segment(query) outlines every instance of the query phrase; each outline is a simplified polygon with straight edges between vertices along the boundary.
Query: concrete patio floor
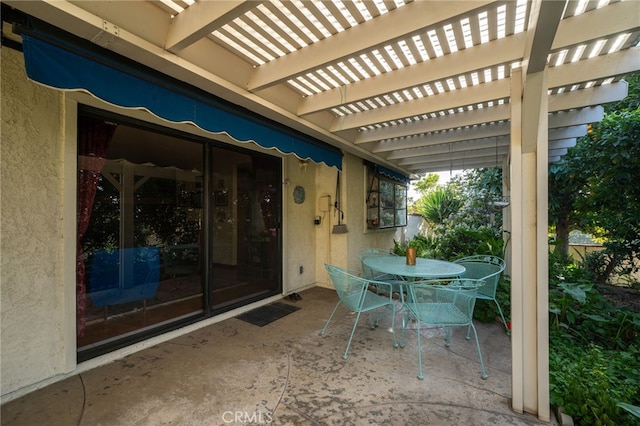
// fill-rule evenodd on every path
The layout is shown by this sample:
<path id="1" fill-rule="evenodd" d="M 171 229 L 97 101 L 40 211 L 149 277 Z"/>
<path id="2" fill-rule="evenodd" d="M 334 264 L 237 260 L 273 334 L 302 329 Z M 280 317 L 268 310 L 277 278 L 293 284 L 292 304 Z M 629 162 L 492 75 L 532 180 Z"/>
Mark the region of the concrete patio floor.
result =
<path id="1" fill-rule="evenodd" d="M 234 317 L 136 353 L 114 362 L 79 374 L 4 404 L 1 408 L 1 425 L 216 425 L 237 424 L 316 425 L 547 425 L 531 415 L 519 415 L 510 410 L 510 339 L 498 323 L 477 325 L 489 378 L 482 381 L 474 342 L 465 340 L 466 329 L 454 330 L 450 349 L 445 348 L 443 330 L 434 328 L 423 330 L 422 346 L 425 380 L 417 379 L 417 343 L 415 331 L 408 331 L 405 348 L 392 348 L 389 318 L 382 319 L 380 328 L 369 330 L 365 316 L 361 318 L 347 361 L 341 358 L 355 317 L 341 307 L 324 338 L 319 333 L 337 300 L 336 292 L 323 288 L 314 288 L 301 293 L 302 301 L 282 301 L 302 308 L 262 328 Z"/>

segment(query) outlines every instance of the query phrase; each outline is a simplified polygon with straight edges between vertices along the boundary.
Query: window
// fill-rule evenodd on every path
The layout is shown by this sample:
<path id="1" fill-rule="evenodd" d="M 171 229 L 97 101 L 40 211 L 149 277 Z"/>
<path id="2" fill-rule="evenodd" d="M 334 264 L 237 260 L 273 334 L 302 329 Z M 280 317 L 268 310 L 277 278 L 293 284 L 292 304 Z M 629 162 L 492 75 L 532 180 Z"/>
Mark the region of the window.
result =
<path id="1" fill-rule="evenodd" d="M 379 167 L 374 165 L 369 165 L 367 169 L 367 194 L 366 198 L 367 224 L 368 229 L 379 229 L 406 226 L 407 222 L 407 187 L 405 182 L 399 182 L 391 176 L 387 176 L 381 173 Z"/>

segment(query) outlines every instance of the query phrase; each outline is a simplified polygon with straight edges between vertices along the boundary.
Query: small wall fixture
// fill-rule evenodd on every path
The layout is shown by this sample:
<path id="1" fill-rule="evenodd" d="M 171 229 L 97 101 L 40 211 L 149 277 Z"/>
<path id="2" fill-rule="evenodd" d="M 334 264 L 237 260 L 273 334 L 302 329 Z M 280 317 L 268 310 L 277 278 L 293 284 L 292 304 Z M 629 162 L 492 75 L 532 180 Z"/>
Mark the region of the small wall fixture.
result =
<path id="1" fill-rule="evenodd" d="M 348 232 L 346 224 L 343 224 L 342 221 L 344 218 L 344 213 L 341 209 L 340 202 L 340 171 L 338 171 L 336 189 L 336 200 L 334 204 L 334 209 L 335 207 L 334 214 L 336 211 L 339 213 L 338 218 L 338 224 L 333 227 L 332 234 L 342 234 Z"/>
<path id="2" fill-rule="evenodd" d="M 334 226 L 332 230 L 332 234 L 340 234 L 347 233 L 348 231 L 346 224 L 343 224 L 342 221 L 344 217 L 344 214 L 342 210 L 341 210 L 336 206 L 335 208 L 338 213 L 339 211 L 338 220 L 338 224 Z"/>
<path id="3" fill-rule="evenodd" d="M 502 197 L 504 198 L 500 198 L 487 201 L 487 205 L 494 208 L 499 209 L 505 208 L 509 206 L 510 202 L 509 197 Z"/>

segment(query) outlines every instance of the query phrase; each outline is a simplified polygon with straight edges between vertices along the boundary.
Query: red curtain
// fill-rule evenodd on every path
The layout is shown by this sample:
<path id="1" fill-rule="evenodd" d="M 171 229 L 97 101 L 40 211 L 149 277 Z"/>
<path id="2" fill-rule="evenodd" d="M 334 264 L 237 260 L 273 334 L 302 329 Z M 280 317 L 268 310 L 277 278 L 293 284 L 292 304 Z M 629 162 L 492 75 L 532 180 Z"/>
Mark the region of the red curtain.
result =
<path id="1" fill-rule="evenodd" d="M 100 179 L 102 169 L 104 165 L 107 149 L 115 131 L 116 125 L 92 118 L 80 116 L 78 124 L 78 179 L 77 186 L 78 190 L 77 199 L 77 247 L 76 270 L 77 324 L 77 335 L 81 338 L 84 334 L 85 324 L 86 292 L 85 265 L 82 247 L 82 239 L 88 228 L 94 203 L 97 186 Z"/>

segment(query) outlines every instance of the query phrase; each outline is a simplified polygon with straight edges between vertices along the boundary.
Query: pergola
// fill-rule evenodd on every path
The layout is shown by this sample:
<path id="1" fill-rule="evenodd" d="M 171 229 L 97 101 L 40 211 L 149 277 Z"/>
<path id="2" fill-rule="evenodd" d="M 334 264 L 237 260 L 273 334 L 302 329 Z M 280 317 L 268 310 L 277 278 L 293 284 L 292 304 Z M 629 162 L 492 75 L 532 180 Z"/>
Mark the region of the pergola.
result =
<path id="1" fill-rule="evenodd" d="M 548 104 L 548 161 L 556 161 L 586 132 L 586 124 L 602 119 L 601 104 L 624 98 L 627 90 L 620 77 L 640 68 L 637 41 L 640 30 L 640 13 L 637 1 L 381 1 L 202 1 L 186 0 L 91 2 L 5 1 L 31 15 L 155 69 L 357 155 L 405 173 L 416 174 L 502 165 L 511 150 L 514 76 L 522 75 L 520 84 L 527 90 L 531 74 L 544 71 L 546 95 L 536 104 Z"/>
<path id="2" fill-rule="evenodd" d="M 586 130 L 586 124 L 599 121 L 603 115 L 602 104 L 623 99 L 627 92 L 622 76 L 640 69 L 640 2 L 611 0 L 549 1 L 413 1 L 409 0 L 323 1 L 207 1 L 185 0 L 103 1 L 28 1 L 2 0 L 5 4 L 135 61 L 346 151 L 406 175 L 484 167 L 503 167 L 511 207 L 504 227 L 511 231 L 513 410 L 536 413 L 541 419 L 548 419 L 547 234 L 547 163 L 559 160 Z"/>

